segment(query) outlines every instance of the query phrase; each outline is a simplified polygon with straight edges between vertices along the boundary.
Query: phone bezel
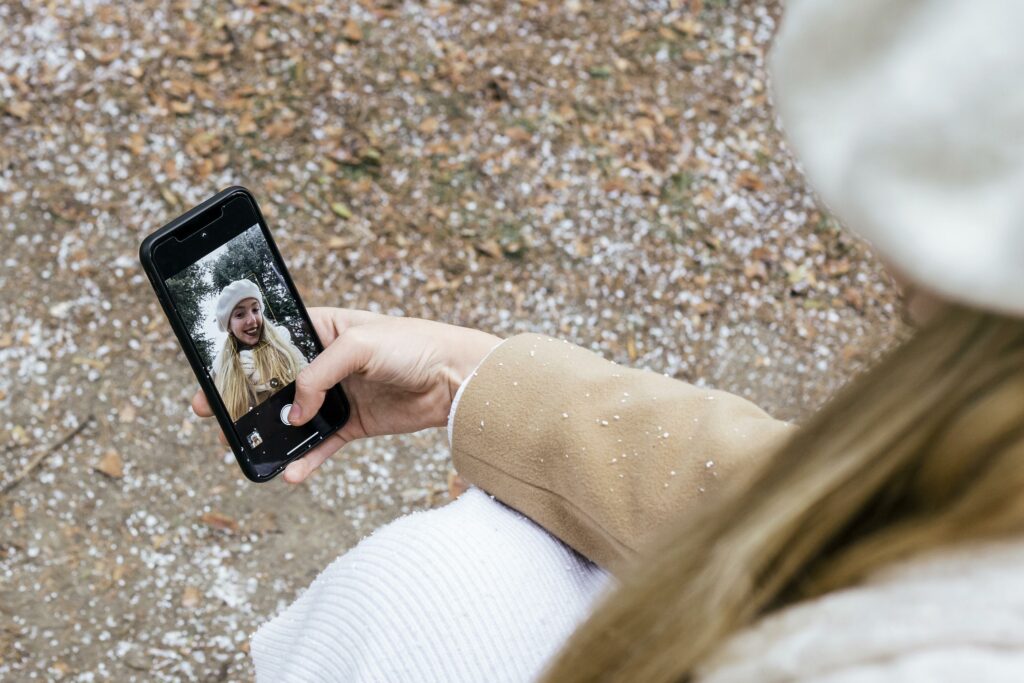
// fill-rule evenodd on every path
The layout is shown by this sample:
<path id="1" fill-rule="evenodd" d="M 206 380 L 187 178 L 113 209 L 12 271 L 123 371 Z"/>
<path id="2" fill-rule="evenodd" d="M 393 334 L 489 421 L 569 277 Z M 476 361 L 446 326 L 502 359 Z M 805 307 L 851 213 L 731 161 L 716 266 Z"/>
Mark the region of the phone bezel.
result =
<path id="1" fill-rule="evenodd" d="M 289 457 L 268 473 L 260 475 L 246 456 L 240 436 L 204 365 L 189 332 L 178 314 L 157 263 L 156 249 L 171 239 L 190 236 L 219 219 L 223 213 L 208 221 L 209 215 L 238 197 L 243 197 L 248 201 L 266 239 L 273 258 L 290 293 L 295 298 L 297 310 L 311 330 L 315 329 L 255 198 L 249 190 L 240 186 L 232 186 L 218 193 L 175 219 L 145 238 L 140 247 L 140 260 L 159 302 L 198 381 L 206 395 L 217 420 L 240 467 L 247 478 L 255 482 L 265 482 L 277 476 L 289 463 L 302 457 L 311 449 L 345 425 L 350 415 L 350 404 L 340 384 L 332 389 L 341 404 L 342 419 Z M 314 332 L 313 339 L 318 354 L 324 350 L 320 340 Z"/>

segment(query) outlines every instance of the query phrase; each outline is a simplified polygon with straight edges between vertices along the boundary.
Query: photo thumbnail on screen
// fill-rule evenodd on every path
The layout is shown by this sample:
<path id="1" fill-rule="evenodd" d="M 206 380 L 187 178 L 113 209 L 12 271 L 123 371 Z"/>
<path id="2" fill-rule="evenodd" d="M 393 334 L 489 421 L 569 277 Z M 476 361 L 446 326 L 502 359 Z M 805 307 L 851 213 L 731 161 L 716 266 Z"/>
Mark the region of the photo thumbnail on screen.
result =
<path id="1" fill-rule="evenodd" d="M 275 264 L 272 254 L 259 226 L 254 225 L 166 280 L 173 304 L 180 314 L 228 412 L 235 422 L 295 380 L 298 374 L 316 355 L 313 333 L 299 313 L 296 303 Z"/>

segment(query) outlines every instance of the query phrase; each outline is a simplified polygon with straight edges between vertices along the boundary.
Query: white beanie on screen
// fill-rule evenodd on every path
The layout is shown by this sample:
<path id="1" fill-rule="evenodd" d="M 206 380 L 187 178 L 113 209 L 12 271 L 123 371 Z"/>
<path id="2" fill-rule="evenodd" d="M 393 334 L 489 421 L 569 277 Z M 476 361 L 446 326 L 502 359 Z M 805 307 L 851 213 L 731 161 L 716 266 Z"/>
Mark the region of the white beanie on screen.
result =
<path id="1" fill-rule="evenodd" d="M 216 317 L 220 331 L 227 331 L 229 319 L 232 311 L 237 304 L 247 298 L 255 298 L 259 302 L 261 311 L 263 307 L 263 296 L 257 285 L 248 279 L 241 279 L 232 282 L 221 291 L 216 303 Z"/>
<path id="2" fill-rule="evenodd" d="M 771 59 L 774 94 L 785 133 L 801 162 L 810 183 L 843 223 L 869 240 L 885 260 L 906 277 L 941 296 L 987 310 L 1024 317 L 1024 37 L 1024 1 L 1005 0 L 788 0 Z"/>

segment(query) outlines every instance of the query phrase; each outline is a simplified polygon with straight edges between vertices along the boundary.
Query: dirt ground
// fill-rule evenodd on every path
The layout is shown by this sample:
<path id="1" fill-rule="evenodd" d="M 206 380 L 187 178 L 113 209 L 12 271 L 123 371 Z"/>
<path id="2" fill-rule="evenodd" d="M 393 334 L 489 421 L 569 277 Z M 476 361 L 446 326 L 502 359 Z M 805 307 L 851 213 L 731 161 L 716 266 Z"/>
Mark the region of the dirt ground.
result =
<path id="1" fill-rule="evenodd" d="M 785 147 L 770 106 L 765 55 L 781 9 L 777 2 L 701 1 L 336 2 L 256 1 L 22 2 L 0 3 L 0 557 L 0 680 L 246 680 L 252 676 L 247 639 L 257 626 L 293 599 L 328 562 L 385 522 L 408 511 L 445 503 L 449 453 L 441 432 L 382 438 L 351 446 L 304 486 L 247 483 L 208 425 L 187 410 L 194 381 L 136 259 L 143 236 L 228 184 L 243 184 L 256 192 L 307 304 L 351 306 L 453 322 L 507 335 L 531 329 L 570 339 L 618 361 L 745 394 L 782 418 L 800 419 L 902 332 L 896 294 L 876 259 L 817 204 Z"/>

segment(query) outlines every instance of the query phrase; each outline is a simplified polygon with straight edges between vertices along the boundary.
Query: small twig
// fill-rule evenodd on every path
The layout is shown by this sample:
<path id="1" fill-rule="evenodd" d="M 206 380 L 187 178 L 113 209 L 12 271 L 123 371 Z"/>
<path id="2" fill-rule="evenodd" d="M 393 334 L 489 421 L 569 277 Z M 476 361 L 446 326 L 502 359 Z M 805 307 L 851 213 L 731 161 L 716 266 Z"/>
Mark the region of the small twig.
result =
<path id="1" fill-rule="evenodd" d="M 0 496 L 4 496 L 16 487 L 20 483 L 51 454 L 69 442 L 84 430 L 95 418 L 91 414 L 86 417 L 84 421 L 56 442 L 45 448 L 38 454 L 32 458 L 22 471 L 0 489 Z"/>

